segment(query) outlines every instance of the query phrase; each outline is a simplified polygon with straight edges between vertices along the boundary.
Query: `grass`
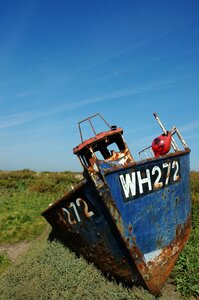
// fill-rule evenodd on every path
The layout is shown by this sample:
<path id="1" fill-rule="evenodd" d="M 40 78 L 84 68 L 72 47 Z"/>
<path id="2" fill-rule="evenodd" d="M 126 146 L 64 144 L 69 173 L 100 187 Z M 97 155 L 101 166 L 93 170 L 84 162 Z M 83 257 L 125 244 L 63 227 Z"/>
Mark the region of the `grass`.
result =
<path id="1" fill-rule="evenodd" d="M 0 273 L 2 273 L 7 269 L 10 264 L 10 261 L 6 254 L 4 254 L 0 253 Z"/>
<path id="2" fill-rule="evenodd" d="M 129 290 L 120 285 L 106 280 L 96 268 L 86 262 L 81 258 L 76 257 L 59 243 L 50 243 L 45 241 L 41 241 L 15 264 L 11 264 L 7 256 L 1 253 L 0 256 L 0 273 L 2 273 L 0 280 L 0 299 L 4 300 L 13 299 L 81 299 L 155 299 L 150 294 L 142 289 L 135 289 Z M 0 171 L 0 244 L 14 243 L 33 240 L 41 234 L 46 227 L 46 222 L 40 214 L 48 205 L 48 204 L 61 196 L 66 192 L 79 180 L 75 174 L 69 172 L 55 173 L 43 172 L 39 174 L 29 170 L 9 172 Z M 170 277 L 174 283 L 176 287 L 184 297 L 199 296 L 199 290 L 198 286 L 199 278 L 199 226 L 198 222 L 199 208 L 199 172 L 191 172 L 191 188 L 193 204 L 193 222 L 191 235 L 188 243 L 182 252 Z"/>
<path id="3" fill-rule="evenodd" d="M 199 199 L 198 195 L 199 179 L 199 173 L 198 175 L 198 179 L 197 192 L 192 192 L 193 197 L 196 201 L 193 201 L 192 214 L 192 231 L 189 240 L 179 257 L 173 271 L 171 275 L 176 286 L 178 291 L 184 296 L 188 297 L 195 296 L 199 296 L 199 224 L 198 220 L 199 212 Z M 196 174 L 194 174 L 194 182 L 196 179 Z M 195 181 L 193 185 L 195 186 Z"/>
<path id="4" fill-rule="evenodd" d="M 20 300 L 33 300 L 37 299 L 44 300 L 49 299 L 53 300 L 62 299 L 62 300 L 67 299 L 75 300 L 79 299 L 86 300 L 123 300 L 121 299 L 130 300 L 138 299 L 141 300 L 150 300 L 155 299 L 154 297 L 142 288 L 135 288 L 131 289 L 124 288 L 120 283 L 119 285 L 114 282 L 107 281 L 105 277 L 91 264 L 88 264 L 82 257 L 78 258 L 61 244 L 57 242 L 48 242 L 40 241 L 24 256 L 20 259 L 4 273 L 0 279 L 0 299 L 5 300 L 11 299 Z"/>
<path id="5" fill-rule="evenodd" d="M 78 180 L 75 175 L 69 172 L 57 173 L 50 173 L 44 172 L 39 174 L 28 170 L 23 171 L 7 172 L 0 172 L 0 203 L 1 207 L 0 214 L 0 244 L 5 243 L 15 243 L 24 240 L 31 240 L 41 234 L 46 226 L 46 221 L 41 216 L 41 212 L 48 207 L 49 203 L 58 198 L 70 189 L 72 184 L 75 184 Z"/>

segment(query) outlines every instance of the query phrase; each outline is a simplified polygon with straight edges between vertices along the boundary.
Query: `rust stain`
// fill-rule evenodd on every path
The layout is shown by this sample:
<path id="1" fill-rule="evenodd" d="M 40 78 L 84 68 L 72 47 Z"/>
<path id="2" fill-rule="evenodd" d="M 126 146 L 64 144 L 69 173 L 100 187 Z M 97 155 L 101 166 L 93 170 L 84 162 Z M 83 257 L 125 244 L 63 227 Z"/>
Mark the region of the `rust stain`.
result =
<path id="1" fill-rule="evenodd" d="M 129 224 L 128 229 L 131 234 L 132 234 L 132 229 L 133 229 L 131 224 Z"/>
<path id="2" fill-rule="evenodd" d="M 117 227 L 120 234 L 124 235 L 124 227 L 122 218 L 118 209 L 109 192 L 102 194 L 102 200 L 106 206 L 112 217 Z"/>
<path id="3" fill-rule="evenodd" d="M 154 186 L 155 191 L 157 189 L 160 189 L 162 186 L 163 185 L 162 182 L 157 182 L 159 183 L 154 183 L 153 188 Z"/>
<path id="4" fill-rule="evenodd" d="M 165 282 L 173 268 L 181 250 L 188 239 L 190 234 L 191 224 L 191 215 L 184 226 L 178 226 L 176 230 L 176 237 L 174 241 L 168 246 L 163 248 L 161 254 L 151 261 L 147 262 L 144 261 L 143 256 L 140 250 L 135 246 L 131 248 L 132 255 L 135 260 L 137 267 L 141 274 L 150 292 L 156 295 L 160 294 L 160 291 Z"/>

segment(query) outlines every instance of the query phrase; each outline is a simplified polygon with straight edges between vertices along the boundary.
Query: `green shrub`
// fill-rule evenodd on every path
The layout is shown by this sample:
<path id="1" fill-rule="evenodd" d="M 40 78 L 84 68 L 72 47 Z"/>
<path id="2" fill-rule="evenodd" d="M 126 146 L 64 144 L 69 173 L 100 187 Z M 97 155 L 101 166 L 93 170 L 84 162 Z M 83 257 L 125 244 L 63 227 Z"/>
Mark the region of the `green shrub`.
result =
<path id="1" fill-rule="evenodd" d="M 32 192 L 44 193 L 48 192 L 52 193 L 55 192 L 56 183 L 51 180 L 45 181 L 47 180 L 41 179 L 34 182 L 34 183 L 29 186 L 29 190 Z"/>
<path id="2" fill-rule="evenodd" d="M 9 172 L 3 171 L 0 172 L 0 184 L 1 190 L 4 189 L 8 189 L 10 190 L 15 189 L 22 190 L 26 189 L 30 181 L 34 179 L 35 173 L 35 172 L 28 170 L 24 170 L 20 171 L 13 171 Z"/>
<path id="3" fill-rule="evenodd" d="M 68 173 L 67 174 L 63 173 L 50 173 L 44 172 L 30 185 L 29 186 L 29 190 L 33 192 L 46 193 L 64 193 L 71 189 L 71 185 L 75 184 L 77 183 L 77 179 L 74 174 Z"/>
<path id="4" fill-rule="evenodd" d="M 191 172 L 191 186 L 192 200 L 195 202 L 199 202 L 199 172 Z"/>

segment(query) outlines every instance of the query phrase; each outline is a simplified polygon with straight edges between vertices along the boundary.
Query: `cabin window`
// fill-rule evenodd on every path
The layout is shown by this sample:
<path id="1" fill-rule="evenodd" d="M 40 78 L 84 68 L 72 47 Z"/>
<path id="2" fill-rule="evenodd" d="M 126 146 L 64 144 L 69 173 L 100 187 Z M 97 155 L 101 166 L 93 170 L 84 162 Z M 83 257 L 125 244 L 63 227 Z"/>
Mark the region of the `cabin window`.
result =
<path id="1" fill-rule="evenodd" d="M 119 155 L 120 153 L 122 154 L 126 151 L 126 146 L 122 137 L 119 133 L 114 135 L 108 136 L 101 140 L 94 143 L 92 143 L 89 147 L 91 148 L 86 148 L 82 149 L 80 156 L 80 159 L 82 163 L 86 168 L 93 167 L 96 162 L 96 158 L 98 160 L 107 160 L 111 159 L 116 160 L 118 156 L 117 155 L 114 159 L 113 157 L 113 153 L 115 153 Z"/>
<path id="2" fill-rule="evenodd" d="M 111 156 L 111 151 L 120 152 L 120 149 L 119 149 L 117 144 L 115 143 L 112 144 L 107 147 L 108 151 L 109 150 Z"/>
<path id="3" fill-rule="evenodd" d="M 114 151 L 117 153 L 123 151 L 125 151 L 126 147 L 122 138 L 120 134 L 116 135 L 114 135 L 107 137 L 103 140 L 97 143 L 92 145 L 93 150 L 98 160 L 104 160 L 109 159 L 112 155 L 112 151 Z"/>
<path id="4" fill-rule="evenodd" d="M 96 151 L 95 154 L 98 160 L 104 160 L 105 159 L 101 152 L 100 151 Z"/>
<path id="5" fill-rule="evenodd" d="M 84 151 L 82 154 L 81 152 L 80 159 L 83 165 L 86 165 L 84 166 L 89 167 L 91 165 L 90 160 L 92 158 L 92 154 L 90 150 L 86 150 L 88 151 Z"/>
<path id="6" fill-rule="evenodd" d="M 88 163 L 84 155 L 80 155 L 79 157 L 82 164 L 88 167 Z"/>

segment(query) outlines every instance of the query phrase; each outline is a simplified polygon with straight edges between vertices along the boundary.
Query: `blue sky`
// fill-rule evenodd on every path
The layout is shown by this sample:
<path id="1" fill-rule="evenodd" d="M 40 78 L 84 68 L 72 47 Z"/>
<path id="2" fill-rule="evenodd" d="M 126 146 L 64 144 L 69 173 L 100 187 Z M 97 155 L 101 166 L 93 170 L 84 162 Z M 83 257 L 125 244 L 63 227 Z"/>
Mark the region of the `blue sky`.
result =
<path id="1" fill-rule="evenodd" d="M 63 171 L 65 170 L 78 171 L 82 169 L 72 150 L 80 141 L 77 122 L 97 112 L 101 113 L 110 124 L 116 124 L 124 129 L 125 138 L 136 160 L 139 152 L 143 148 L 150 145 L 152 141 L 161 131 L 152 114 L 155 110 L 168 130 L 175 124 L 180 130 L 191 149 L 191 170 L 199 170 L 199 160 L 198 156 L 199 138 L 199 2 L 195 0 L 142 1 L 126 0 L 52 1 L 48 0 L 5 0 L 0 2 L 0 139 L 0 169 L 9 170 L 29 168 L 35 170 Z"/>

